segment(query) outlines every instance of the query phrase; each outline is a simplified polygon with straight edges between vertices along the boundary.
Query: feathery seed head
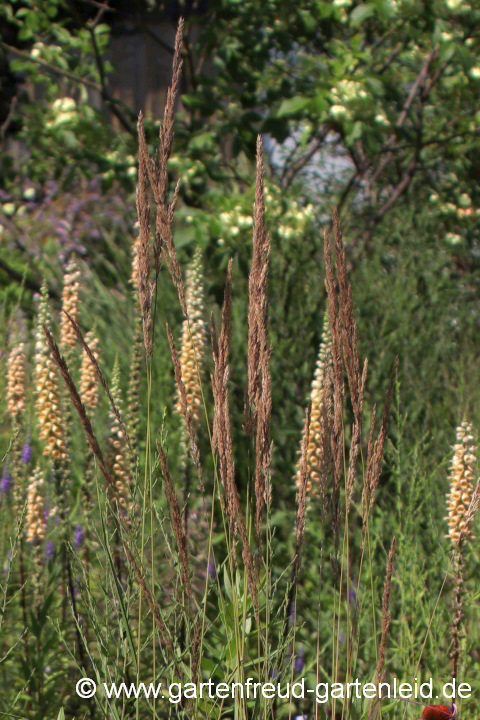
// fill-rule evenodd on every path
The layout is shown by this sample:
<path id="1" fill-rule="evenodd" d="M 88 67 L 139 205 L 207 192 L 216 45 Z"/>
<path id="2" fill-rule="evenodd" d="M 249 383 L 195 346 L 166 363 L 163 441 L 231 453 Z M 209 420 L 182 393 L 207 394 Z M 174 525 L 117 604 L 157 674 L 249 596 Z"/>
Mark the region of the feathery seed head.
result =
<path id="1" fill-rule="evenodd" d="M 132 272 L 130 281 L 134 288 L 138 291 L 140 286 L 139 265 L 139 255 L 140 239 L 140 235 L 136 237 L 133 243 L 132 254 Z"/>
<path id="2" fill-rule="evenodd" d="M 42 541 L 45 536 L 44 501 L 43 492 L 43 486 L 44 482 L 43 475 L 40 469 L 36 468 L 32 476 L 28 486 L 27 507 L 27 542 L 33 542 Z"/>
<path id="3" fill-rule="evenodd" d="M 111 426 L 109 439 L 111 451 L 111 466 L 116 490 L 115 499 L 123 510 L 128 513 L 128 504 L 127 500 L 128 494 L 127 488 L 128 479 L 127 466 L 125 452 L 125 437 L 121 426 L 116 416 L 111 407 L 109 407 L 109 414 Z M 121 377 L 118 356 L 116 356 L 112 376 L 111 394 L 116 406 L 122 412 Z"/>
<path id="4" fill-rule="evenodd" d="M 11 350 L 8 361 L 7 386 L 7 404 L 8 410 L 12 417 L 24 412 L 25 408 L 25 355 L 24 344 L 22 341 Z"/>
<path id="5" fill-rule="evenodd" d="M 450 470 L 450 479 L 451 487 L 447 497 L 447 504 L 448 514 L 446 518 L 449 527 L 448 536 L 456 546 L 462 537 L 467 540 L 474 539 L 472 528 L 473 517 L 468 511 L 473 497 L 476 456 L 476 448 L 472 425 L 464 420 L 457 428 L 456 443 L 453 447 L 454 453 Z"/>
<path id="6" fill-rule="evenodd" d="M 321 496 L 321 480 L 323 456 L 324 412 L 325 395 L 324 391 L 327 369 L 332 357 L 332 345 L 328 314 L 328 309 L 324 316 L 323 333 L 313 381 L 311 388 L 311 416 L 307 454 L 308 469 L 307 482 L 307 493 L 316 496 Z M 300 481 L 300 467 L 297 463 L 296 482 L 298 488 Z"/>
<path id="7" fill-rule="evenodd" d="M 64 426 L 61 415 L 57 370 L 46 341 L 42 325 L 49 326 L 48 291 L 45 281 L 42 287 L 36 338 L 35 372 L 36 376 L 36 407 L 40 430 L 40 439 L 45 442 L 44 453 L 58 459 L 64 459 L 66 455 L 64 432 Z"/>
<path id="8" fill-rule="evenodd" d="M 84 348 L 83 355 L 80 388 L 80 394 L 82 402 L 85 406 L 95 410 L 98 403 L 98 386 L 95 368 L 90 358 Z M 99 341 L 92 330 L 85 335 L 85 341 L 98 363 L 99 356 L 98 349 Z"/>
<path id="9" fill-rule="evenodd" d="M 203 319 L 204 301 L 204 292 L 201 255 L 201 251 L 198 247 L 187 270 L 186 287 L 186 295 L 187 317 L 183 322 L 182 345 L 180 360 L 183 381 L 185 385 L 188 407 L 192 414 L 194 422 L 198 424 L 200 418 L 201 394 L 200 374 L 205 351 L 205 327 Z M 176 410 L 180 415 L 182 413 L 180 399 L 177 397 Z"/>
<path id="10" fill-rule="evenodd" d="M 79 290 L 80 286 L 79 281 L 80 274 L 73 255 L 65 271 L 62 301 L 62 306 L 63 310 L 69 313 L 74 320 L 78 323 L 78 308 Z M 62 312 L 61 323 L 61 338 L 60 345 L 64 348 L 70 347 L 75 349 L 77 337 L 74 328 L 66 315 Z"/>

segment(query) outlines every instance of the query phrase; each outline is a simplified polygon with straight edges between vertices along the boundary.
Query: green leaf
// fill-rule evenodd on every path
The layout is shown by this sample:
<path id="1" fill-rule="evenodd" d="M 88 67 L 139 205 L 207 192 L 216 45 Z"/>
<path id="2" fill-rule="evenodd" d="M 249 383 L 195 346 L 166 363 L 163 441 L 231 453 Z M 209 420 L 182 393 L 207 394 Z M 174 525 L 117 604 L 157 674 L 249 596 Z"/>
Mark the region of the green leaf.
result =
<path id="1" fill-rule="evenodd" d="M 308 10 L 301 10 L 300 12 L 302 20 L 306 30 L 310 32 L 314 31 L 317 25 L 317 23 L 315 19 Z"/>
<path id="2" fill-rule="evenodd" d="M 384 96 L 385 92 L 384 84 L 377 78 L 373 77 L 365 78 L 365 85 L 374 95 L 382 97 Z"/>
<path id="3" fill-rule="evenodd" d="M 279 117 L 291 116 L 295 115 L 304 110 L 310 103 L 311 99 L 303 96 L 295 96 L 295 97 L 284 100 L 281 105 L 276 114 L 276 117 L 281 118 Z"/>
<path id="4" fill-rule="evenodd" d="M 328 100 L 325 95 L 322 91 L 318 91 L 313 99 L 311 103 L 311 107 L 312 111 L 314 111 L 319 115 L 328 110 L 329 106 Z"/>
<path id="5" fill-rule="evenodd" d="M 330 2 L 325 2 L 322 0 L 317 1 L 317 9 L 321 18 L 329 17 L 334 13 L 335 9 Z"/>
<path id="6" fill-rule="evenodd" d="M 455 47 L 454 43 L 443 43 L 441 47 L 440 52 L 439 59 L 441 63 L 445 63 L 451 60 L 455 54 Z"/>
<path id="7" fill-rule="evenodd" d="M 63 707 L 62 707 L 59 712 L 57 718 L 57 720 L 65 720 L 65 717 Z"/>
<path id="8" fill-rule="evenodd" d="M 198 150 L 202 150 L 208 147 L 211 147 L 214 140 L 214 134 L 211 132 L 205 132 L 196 136 L 191 140 L 189 144 L 191 148 Z"/>
<path id="9" fill-rule="evenodd" d="M 372 3 L 368 3 L 356 7 L 350 15 L 350 24 L 354 27 L 360 25 L 367 19 L 375 14 L 375 7 Z"/>
<path id="10" fill-rule="evenodd" d="M 35 33 L 39 28 L 39 19 L 36 11 L 30 11 L 26 16 L 26 22 L 28 27 L 31 31 Z"/>
<path id="11" fill-rule="evenodd" d="M 356 140 L 361 138 L 363 131 L 363 123 L 360 121 L 356 121 L 354 124 L 352 132 L 349 139 L 353 142 Z"/>
<path id="12" fill-rule="evenodd" d="M 224 587 L 228 598 L 233 602 L 233 598 L 232 587 L 226 566 L 225 564 L 224 569 Z"/>
<path id="13" fill-rule="evenodd" d="M 455 46 L 457 56 L 459 60 L 463 67 L 465 73 L 468 73 L 471 68 L 475 65 L 475 56 L 469 51 L 467 47 L 459 43 L 458 42 Z"/>

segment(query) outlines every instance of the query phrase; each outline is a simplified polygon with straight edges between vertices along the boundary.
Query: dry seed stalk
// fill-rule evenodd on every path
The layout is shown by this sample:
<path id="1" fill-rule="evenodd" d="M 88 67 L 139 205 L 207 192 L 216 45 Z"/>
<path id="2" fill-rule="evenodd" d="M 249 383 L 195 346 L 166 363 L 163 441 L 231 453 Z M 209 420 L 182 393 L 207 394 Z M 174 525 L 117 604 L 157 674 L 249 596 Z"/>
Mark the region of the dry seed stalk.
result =
<path id="1" fill-rule="evenodd" d="M 389 608 L 390 599 L 392 584 L 393 564 L 396 554 L 396 539 L 393 537 L 388 557 L 386 575 L 384 585 L 383 607 L 382 614 L 382 631 L 380 644 L 379 655 L 376 671 L 376 680 L 377 684 L 383 682 L 385 674 L 385 658 L 388 645 L 388 635 L 391 622 L 391 614 Z"/>
<path id="2" fill-rule="evenodd" d="M 453 553 L 453 564 L 455 576 L 454 612 L 452 622 L 451 632 L 452 642 L 452 649 L 450 655 L 452 662 L 452 678 L 456 679 L 461 647 L 460 647 L 463 618 L 464 616 L 464 605 L 463 601 L 464 593 L 464 570 L 465 562 L 463 552 L 464 547 L 462 540 L 458 543 L 455 543 Z"/>
<path id="3" fill-rule="evenodd" d="M 392 584 L 393 564 L 396 554 L 396 540 L 394 536 L 392 541 L 388 556 L 386 574 L 384 584 L 384 589 L 382 615 L 382 628 L 379 652 L 376 669 L 376 678 L 377 690 L 380 683 L 384 682 L 385 672 L 385 659 L 388 646 L 388 635 L 391 623 L 391 614 L 389 609 Z M 376 703 L 372 703 L 369 713 L 369 720 L 375 717 Z"/>
<path id="4" fill-rule="evenodd" d="M 348 278 L 346 252 L 343 244 L 338 211 L 333 211 L 333 228 L 335 236 L 335 247 L 337 270 L 337 275 L 339 283 L 339 311 L 342 331 L 343 355 L 347 372 L 350 394 L 355 418 L 361 418 L 363 414 L 364 391 L 365 387 L 363 382 L 367 378 L 360 371 L 360 360 L 358 348 L 358 332 L 353 307 L 352 288 Z"/>
<path id="5" fill-rule="evenodd" d="M 261 355 L 261 370 L 262 376 L 261 395 L 259 399 L 257 414 L 256 455 L 256 481 L 255 485 L 256 505 L 256 532 L 257 538 L 260 543 L 264 509 L 271 495 L 270 469 L 273 451 L 273 444 L 270 440 L 270 430 L 272 407 L 272 380 L 269 368 L 269 362 L 271 350 L 268 346 Z"/>
<path id="6" fill-rule="evenodd" d="M 328 230 L 326 227 L 324 234 L 325 283 L 328 297 L 328 308 L 332 341 L 332 362 L 333 396 L 331 444 L 331 453 L 333 468 L 333 477 L 331 501 L 331 508 L 334 552 L 332 556 L 332 567 L 335 584 L 338 576 L 338 564 L 337 560 L 340 537 L 340 492 L 343 463 L 344 436 L 343 421 L 344 384 L 343 377 L 343 366 L 341 350 L 341 320 L 337 310 L 336 283 L 333 272 L 332 261 Z"/>
<path id="7" fill-rule="evenodd" d="M 368 525 L 368 518 L 375 502 L 377 490 L 379 484 L 384 454 L 385 443 L 388 430 L 388 419 L 398 368 L 399 358 L 397 354 L 393 363 L 390 378 L 389 385 L 385 402 L 381 428 L 374 444 L 373 439 L 376 423 L 376 407 L 374 406 L 372 413 L 372 424 L 369 436 L 368 447 L 367 470 L 364 479 L 364 485 L 362 498 L 363 510 L 363 534 L 362 547 L 364 542 Z"/>
<path id="8" fill-rule="evenodd" d="M 235 478 L 235 467 L 233 457 L 233 448 L 228 400 L 228 386 L 229 370 L 228 359 L 231 339 L 232 319 L 232 259 L 228 264 L 227 277 L 225 289 L 221 329 L 218 341 L 214 325 L 212 323 L 212 341 L 215 369 L 212 379 L 214 402 L 214 420 L 212 440 L 213 449 L 218 453 L 221 479 L 223 484 L 230 535 L 233 542 L 238 530 L 243 546 L 243 558 L 248 577 L 249 584 L 256 613 L 258 619 L 259 613 L 257 582 L 257 575 L 252 552 L 250 546 L 244 517 L 241 509 L 239 496 Z"/>
<path id="9" fill-rule="evenodd" d="M 173 128 L 175 103 L 178 95 L 183 62 L 181 56 L 183 45 L 184 21 L 180 18 L 175 41 L 172 75 L 172 85 L 168 90 L 163 125 L 160 129 L 160 145 L 155 162 L 149 157 L 142 112 L 140 113 L 137 127 L 139 140 L 139 181 L 137 189 L 137 212 L 140 229 L 140 238 L 138 254 L 140 301 L 144 325 L 144 341 L 148 358 L 153 353 L 153 340 L 152 336 L 153 324 L 152 309 L 155 282 L 150 281 L 151 268 L 149 250 L 149 238 L 150 234 L 149 217 L 150 211 L 148 197 L 147 178 L 150 182 L 156 206 L 156 224 L 154 249 L 155 272 L 158 277 L 161 259 L 165 262 L 178 293 L 181 307 L 186 316 L 187 312 L 184 284 L 180 266 L 177 258 L 172 229 L 175 207 L 178 199 L 180 186 L 178 181 L 171 204 L 167 203 L 168 185 L 168 161 L 172 149 L 174 133 Z"/>
<path id="10" fill-rule="evenodd" d="M 248 364 L 247 399 L 245 410 L 245 430 L 250 436 L 256 426 L 256 461 L 255 484 L 256 508 L 256 533 L 259 540 L 261 536 L 262 521 L 269 488 L 270 467 L 272 454 L 270 439 L 270 427 L 272 406 L 271 387 L 271 377 L 269 369 L 269 360 L 271 352 L 268 337 L 268 274 L 270 251 L 270 240 L 265 224 L 264 171 L 263 138 L 258 134 L 256 149 L 256 188 L 252 242 L 252 261 L 249 279 L 248 332 Z"/>
<path id="11" fill-rule="evenodd" d="M 143 322 L 144 338 L 144 344 L 147 357 L 152 356 L 153 348 L 152 330 L 153 322 L 153 311 L 152 306 L 154 290 L 154 285 L 150 279 L 151 270 L 150 253 L 150 209 L 148 193 L 148 164 L 150 160 L 143 125 L 143 114 L 140 113 L 137 126 L 139 139 L 139 163 L 138 182 L 136 194 L 136 200 L 137 214 L 140 230 L 137 254 L 138 262 L 139 299 Z"/>
<path id="12" fill-rule="evenodd" d="M 364 396 L 368 372 L 368 359 L 365 360 L 362 374 L 360 370 L 360 359 L 358 347 L 358 332 L 353 308 L 352 287 L 348 277 L 346 253 L 343 243 L 338 213 L 333 211 L 333 228 L 335 236 L 335 247 L 337 274 L 339 285 L 339 312 L 344 362 L 347 372 L 348 382 L 354 417 L 354 422 L 350 449 L 349 466 L 347 481 L 347 512 L 349 511 L 353 500 L 357 473 L 357 460 L 360 448 L 363 419 Z"/>
<path id="13" fill-rule="evenodd" d="M 256 180 L 256 189 L 252 243 L 252 261 L 249 279 L 248 338 L 248 380 L 247 393 L 249 406 L 246 410 L 245 426 L 248 433 L 252 431 L 252 422 L 256 414 L 258 400 L 261 394 L 261 354 L 267 350 L 268 338 L 267 334 L 268 308 L 267 288 L 268 282 L 268 265 L 270 250 L 270 241 L 265 224 L 263 139 L 258 135 L 257 140 Z"/>
<path id="14" fill-rule="evenodd" d="M 153 597 L 152 593 L 130 548 L 124 543 L 124 548 L 130 565 L 145 596 L 159 631 L 163 645 L 170 648 L 172 647 L 172 642 L 158 606 Z"/>
<path id="15" fill-rule="evenodd" d="M 192 598 L 192 593 L 189 576 L 187 538 L 184 525 L 181 516 L 180 509 L 169 470 L 167 457 L 163 447 L 157 440 L 157 452 L 159 453 L 160 463 L 164 480 L 164 484 L 165 492 L 171 514 L 172 523 L 175 533 L 179 554 L 182 577 L 182 581 L 189 597 Z"/>

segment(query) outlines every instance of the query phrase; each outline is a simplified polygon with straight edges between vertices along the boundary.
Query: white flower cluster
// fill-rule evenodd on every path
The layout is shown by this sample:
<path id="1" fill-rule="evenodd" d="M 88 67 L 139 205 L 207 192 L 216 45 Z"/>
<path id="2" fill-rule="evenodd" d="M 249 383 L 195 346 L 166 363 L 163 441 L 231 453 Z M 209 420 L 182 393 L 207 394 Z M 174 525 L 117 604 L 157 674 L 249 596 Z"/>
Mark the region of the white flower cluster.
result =
<path id="1" fill-rule="evenodd" d="M 280 236 L 286 238 L 302 234 L 307 224 L 313 217 L 314 209 L 312 204 L 303 207 L 295 200 L 289 200 L 286 212 L 282 194 L 280 189 L 273 185 L 269 188 L 266 184 L 264 191 L 265 208 L 272 222 L 272 227 L 276 227 Z M 246 214 L 241 206 L 237 205 L 231 210 L 224 211 L 218 216 L 222 227 L 222 236 L 217 241 L 217 245 L 224 245 L 226 237 L 234 238 L 239 235 L 240 231 L 251 228 L 253 224 L 252 216 Z"/>
<path id="2" fill-rule="evenodd" d="M 456 233 L 450 232 L 448 232 L 445 237 L 445 240 L 448 244 L 453 246 L 461 244 L 463 240 L 462 236 Z"/>
<path id="3" fill-rule="evenodd" d="M 137 162 L 135 157 L 131 154 L 124 156 L 121 150 L 117 149 L 106 154 L 106 158 L 114 167 L 118 164 L 124 165 L 127 164 L 127 168 L 126 175 L 136 180 L 137 172 Z M 115 169 L 113 167 L 103 173 L 102 176 L 107 180 L 112 180 L 115 176 Z"/>
<path id="4" fill-rule="evenodd" d="M 295 200 L 289 200 L 286 212 L 280 189 L 273 185 L 269 188 L 266 184 L 264 193 L 265 201 L 265 208 L 272 221 L 272 226 L 277 228 L 280 237 L 287 238 L 302 234 L 313 216 L 314 210 L 313 205 L 309 204 L 303 207 Z M 223 227 L 222 235 L 226 236 L 235 237 L 239 234 L 240 230 L 251 227 L 253 223 L 253 216 L 243 214 L 241 206 L 237 204 L 233 210 L 221 213 L 219 217 Z M 223 236 L 217 241 L 220 246 L 225 244 L 225 240 Z"/>
<path id="5" fill-rule="evenodd" d="M 313 204 L 309 204 L 303 208 L 298 204 L 296 200 L 292 200 L 288 208 L 287 212 L 282 215 L 282 222 L 278 227 L 278 232 L 280 236 L 288 239 L 292 236 L 296 235 L 298 236 L 302 234 L 306 226 L 313 216 L 314 212 Z"/>
<path id="6" fill-rule="evenodd" d="M 390 125 L 390 122 L 387 117 L 383 112 L 381 112 L 376 114 L 375 118 L 375 122 L 381 125 L 388 126 Z"/>
<path id="7" fill-rule="evenodd" d="M 333 87 L 331 93 L 333 98 L 339 100 L 346 102 L 359 98 L 364 99 L 368 97 L 368 94 L 362 86 L 360 82 L 346 79 L 344 79 L 339 81 L 337 85 Z"/>
<path id="8" fill-rule="evenodd" d="M 353 80 L 343 79 L 338 82 L 336 86 L 332 87 L 331 96 L 334 104 L 330 108 L 330 114 L 335 118 L 345 117 L 347 118 L 351 117 L 351 113 L 347 106 L 350 101 L 361 100 L 368 98 L 368 92 L 363 88 L 361 83 Z"/>
<path id="9" fill-rule="evenodd" d="M 445 215 L 452 214 L 456 214 L 457 218 L 461 219 L 480 216 L 480 209 L 476 209 L 473 207 L 471 198 L 467 193 L 463 193 L 457 197 L 457 203 L 450 202 L 441 204 L 439 207 L 439 212 Z M 430 202 L 436 204 L 440 200 L 439 195 L 435 193 L 431 193 L 429 199 Z"/>
<path id="10" fill-rule="evenodd" d="M 244 214 L 243 209 L 239 204 L 232 210 L 223 212 L 218 216 L 222 226 L 222 235 L 233 237 L 238 236 L 241 230 L 244 229 L 251 228 L 253 224 L 253 219 L 251 215 Z M 222 237 L 217 240 L 218 245 L 223 245 L 225 241 L 224 237 Z"/>
<path id="11" fill-rule="evenodd" d="M 457 10 L 466 11 L 470 9 L 470 4 L 465 2 L 463 1 L 465 0 L 447 0 L 446 4 L 449 9 L 452 10 Z"/>
<path id="12" fill-rule="evenodd" d="M 36 42 L 33 47 L 30 54 L 33 59 L 39 59 L 44 51 L 45 47 L 44 43 L 40 42 Z"/>
<path id="13" fill-rule="evenodd" d="M 184 185 L 189 185 L 195 177 L 203 173 L 204 169 L 204 164 L 199 160 L 195 160 L 192 164 L 187 167 L 185 163 L 183 163 L 179 155 L 174 155 L 169 158 L 168 165 L 169 170 L 176 172 L 183 186 Z"/>
<path id="14" fill-rule="evenodd" d="M 68 124 L 72 124 L 76 122 L 78 118 L 76 102 L 72 97 L 63 97 L 57 99 L 53 102 L 51 110 L 52 114 L 52 118 L 46 122 L 46 127 L 53 128 Z"/>

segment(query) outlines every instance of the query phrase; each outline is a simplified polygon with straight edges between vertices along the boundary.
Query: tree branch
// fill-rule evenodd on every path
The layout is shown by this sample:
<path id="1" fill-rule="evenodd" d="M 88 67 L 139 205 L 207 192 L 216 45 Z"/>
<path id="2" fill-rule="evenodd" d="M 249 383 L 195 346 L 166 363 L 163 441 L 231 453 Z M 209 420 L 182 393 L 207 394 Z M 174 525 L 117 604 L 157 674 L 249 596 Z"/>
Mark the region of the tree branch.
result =
<path id="1" fill-rule="evenodd" d="M 95 90 L 101 92 L 102 88 L 99 84 L 85 78 L 76 75 L 66 70 L 57 67 L 37 58 L 34 58 L 29 54 L 5 43 L 6 42 L 0 41 L 0 47 L 1 47 L 24 60 L 38 65 L 53 73 L 58 75 L 61 77 L 65 77 L 78 84 L 80 84 Z"/>
<path id="2" fill-rule="evenodd" d="M 387 143 L 389 150 L 384 158 L 374 173 L 371 179 L 372 184 L 375 182 L 390 162 L 393 156 L 391 148 L 396 145 L 397 139 L 397 130 L 403 126 L 418 89 L 426 83 L 428 72 L 430 65 L 437 56 L 439 51 L 438 45 L 430 53 L 425 61 L 423 66 L 415 81 L 405 102 L 402 111 L 399 116 L 394 129 Z"/>
<path id="3" fill-rule="evenodd" d="M 299 158 L 289 167 L 286 165 L 282 178 L 282 186 L 287 189 L 298 173 L 306 166 L 321 147 L 327 134 L 327 130 L 321 135 L 314 139 L 312 146 L 303 156 Z"/>
<path id="4" fill-rule="evenodd" d="M 87 28 L 90 35 L 95 57 L 96 63 L 100 78 L 101 84 L 101 95 L 103 100 L 113 114 L 119 121 L 123 128 L 134 137 L 136 137 L 136 126 L 129 123 L 114 101 L 108 90 L 107 81 L 103 62 L 97 43 L 94 28 L 98 19 L 97 17 L 95 24 L 87 23 Z M 98 14 L 102 13 L 101 9 Z"/>

